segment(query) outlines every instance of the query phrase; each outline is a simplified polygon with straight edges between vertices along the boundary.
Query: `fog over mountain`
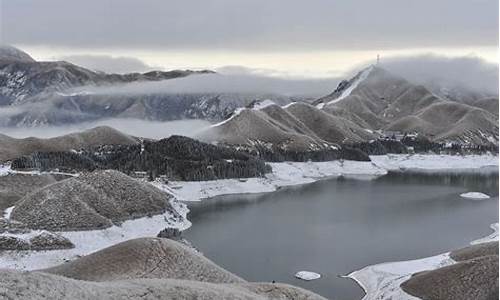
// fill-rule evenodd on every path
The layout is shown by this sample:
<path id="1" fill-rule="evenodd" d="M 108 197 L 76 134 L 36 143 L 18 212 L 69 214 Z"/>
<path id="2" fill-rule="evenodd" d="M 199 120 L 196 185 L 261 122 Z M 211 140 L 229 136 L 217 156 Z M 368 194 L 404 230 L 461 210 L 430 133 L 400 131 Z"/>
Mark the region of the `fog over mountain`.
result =
<path id="1" fill-rule="evenodd" d="M 402 76 L 413 83 L 425 85 L 432 89 L 440 86 L 446 88 L 460 87 L 465 90 L 470 90 L 479 93 L 498 95 L 498 64 L 489 63 L 483 59 L 472 55 L 468 56 L 451 58 L 449 57 L 430 54 L 412 57 L 393 57 L 383 58 L 381 64 L 384 68 L 393 73 Z"/>
<path id="2" fill-rule="evenodd" d="M 18 127 L 0 127 L 0 134 L 4 134 L 17 138 L 24 138 L 33 136 L 40 138 L 49 138 L 64 135 L 71 133 L 90 129 L 101 126 L 108 126 L 129 134 L 133 136 L 155 139 L 159 139 L 168 137 L 172 135 L 181 135 L 191 137 L 195 135 L 204 128 L 210 125 L 209 121 L 199 120 L 180 120 L 164 122 L 151 121 L 135 119 L 125 119 L 115 118 L 113 119 L 106 119 L 93 122 L 86 122 L 61 126 Z"/>
<path id="3" fill-rule="evenodd" d="M 68 55 L 55 58 L 58 60 L 68 61 L 69 62 L 92 70 L 110 73 L 116 73 L 120 74 L 138 72 L 144 72 L 162 69 L 162 68 L 150 66 L 139 59 L 134 57 L 120 56 L 116 57 L 108 55 Z"/>

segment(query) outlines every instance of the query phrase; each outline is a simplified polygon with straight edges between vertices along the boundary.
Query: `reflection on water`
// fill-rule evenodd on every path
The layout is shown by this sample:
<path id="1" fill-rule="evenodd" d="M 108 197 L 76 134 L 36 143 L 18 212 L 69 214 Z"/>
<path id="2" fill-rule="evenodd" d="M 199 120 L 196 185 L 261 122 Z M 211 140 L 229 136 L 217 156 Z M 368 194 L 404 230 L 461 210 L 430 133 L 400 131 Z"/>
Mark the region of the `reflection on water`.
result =
<path id="1" fill-rule="evenodd" d="M 192 211 L 189 216 L 194 225 L 186 233 L 186 237 L 207 256 L 224 267 L 250 281 L 281 281 L 304 287 L 329 298 L 342 299 L 358 299 L 362 297 L 362 290 L 350 280 L 338 276 L 371 264 L 389 261 L 412 259 L 436 254 L 467 245 L 469 241 L 490 233 L 489 224 L 498 220 L 498 174 L 411 174 L 391 173 L 383 177 L 370 181 L 348 180 L 330 180 L 302 186 L 283 189 L 274 193 L 255 195 L 236 195 L 220 197 L 189 205 Z M 309 270 L 321 273 L 323 278 L 310 282 L 304 282 L 294 278 L 293 274 L 300 270 Z M 489 194 L 493 198 L 483 201 L 473 201 L 461 198 L 459 193 L 477 191 Z"/>

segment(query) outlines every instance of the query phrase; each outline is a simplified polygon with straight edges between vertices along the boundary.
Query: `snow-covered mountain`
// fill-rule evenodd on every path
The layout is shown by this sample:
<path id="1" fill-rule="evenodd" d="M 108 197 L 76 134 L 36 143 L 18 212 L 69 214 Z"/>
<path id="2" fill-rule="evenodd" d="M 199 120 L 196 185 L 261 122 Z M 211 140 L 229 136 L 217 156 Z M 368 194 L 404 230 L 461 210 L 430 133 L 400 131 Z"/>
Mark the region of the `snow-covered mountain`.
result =
<path id="1" fill-rule="evenodd" d="M 162 121 L 188 118 L 220 121 L 229 115 L 238 107 L 247 105 L 253 101 L 270 98 L 278 103 L 285 104 L 290 102 L 290 96 L 257 93 L 204 93 L 196 92 L 182 93 L 159 91 L 151 91 L 146 87 L 144 91 L 127 94 L 114 92 L 129 84 L 136 84 L 180 78 L 192 75 L 214 74 L 214 72 L 206 70 L 201 71 L 177 70 L 167 72 L 155 71 L 144 73 L 118 74 L 109 74 L 92 71 L 64 61 L 48 62 L 39 62 L 32 59 L 29 55 L 13 47 L 5 46 L 0 49 L 0 110 L 4 109 L 0 122 L 0 126 L 23 126 L 58 125 L 116 117 L 121 118 L 133 118 Z M 110 87 L 109 91 L 93 92 L 96 87 Z"/>
<path id="2" fill-rule="evenodd" d="M 54 93 L 61 92 L 70 88 L 89 85 L 94 86 L 98 86 L 143 81 L 157 81 L 188 76 L 195 74 L 205 74 L 214 72 L 206 70 L 202 71 L 176 70 L 167 72 L 157 71 L 153 71 L 145 73 L 117 74 L 108 74 L 89 70 L 64 61 L 44 62 L 40 62 L 33 60 L 30 56 L 18 49 L 9 46 L 5 46 L 0 49 L 0 105 L 20 105 L 53 97 Z M 35 95 L 36 99 L 32 99 Z"/>
<path id="3" fill-rule="evenodd" d="M 7 45 L 0 44 L 0 59 L 3 60 L 10 61 L 15 62 L 13 61 L 24 62 L 35 62 L 35 61 L 30 55 L 23 51 L 17 48 Z"/>
<path id="4" fill-rule="evenodd" d="M 476 144 L 498 143 L 498 113 L 495 109 L 498 105 L 498 98 L 479 98 L 467 104 L 468 99 L 457 97 L 452 99 L 440 97 L 423 86 L 414 84 L 377 66 L 370 66 L 359 73 L 348 81 L 342 81 L 333 93 L 314 102 L 317 107 L 333 115 L 343 117 L 350 120 L 364 128 L 372 130 L 409 132 L 416 132 L 438 141 L 451 141 Z"/>
<path id="5" fill-rule="evenodd" d="M 349 120 L 329 114 L 307 103 L 295 102 L 281 106 L 269 100 L 255 103 L 251 106 L 236 110 L 231 117 L 210 127 L 198 136 L 202 140 L 233 145 L 244 148 L 270 160 L 325 160 L 338 158 L 352 154 L 343 153 L 340 144 L 361 142 L 367 140 L 377 138 L 373 134 L 364 130 Z M 352 158 L 362 159 L 354 154 Z"/>

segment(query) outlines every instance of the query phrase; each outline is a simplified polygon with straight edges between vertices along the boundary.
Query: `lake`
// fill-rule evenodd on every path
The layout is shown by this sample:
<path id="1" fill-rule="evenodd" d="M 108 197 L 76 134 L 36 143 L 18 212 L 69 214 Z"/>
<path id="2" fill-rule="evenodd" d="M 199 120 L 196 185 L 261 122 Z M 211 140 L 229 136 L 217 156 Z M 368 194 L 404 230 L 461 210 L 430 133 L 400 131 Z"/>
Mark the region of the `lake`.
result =
<path id="1" fill-rule="evenodd" d="M 287 188 L 271 193 L 221 196 L 196 203 L 188 203 L 191 210 L 189 218 L 194 225 L 183 234 L 197 248 L 216 263 L 249 281 L 284 282 L 303 287 L 331 299 L 361 299 L 364 293 L 354 281 L 339 277 L 368 265 L 391 261 L 406 260 L 430 256 L 468 245 L 470 241 L 491 234 L 490 224 L 498 221 L 498 174 L 424 174 L 390 173 L 385 176 L 372 180 L 332 179 L 301 186 Z M 302 269 L 320 273 L 322 278 L 307 282 L 295 278 L 294 274 Z M 460 194 L 469 191 L 478 191 L 491 195 L 491 199 L 477 201 L 460 198 Z"/>

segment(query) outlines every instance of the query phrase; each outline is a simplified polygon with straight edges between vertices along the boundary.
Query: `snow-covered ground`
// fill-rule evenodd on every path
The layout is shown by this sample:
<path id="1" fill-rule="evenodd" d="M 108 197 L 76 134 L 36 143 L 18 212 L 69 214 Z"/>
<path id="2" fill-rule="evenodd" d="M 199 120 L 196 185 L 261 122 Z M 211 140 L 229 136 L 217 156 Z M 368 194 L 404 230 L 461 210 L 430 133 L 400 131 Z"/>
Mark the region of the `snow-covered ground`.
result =
<path id="1" fill-rule="evenodd" d="M 163 229 L 167 227 L 177 228 L 184 230 L 190 227 L 191 223 L 187 220 L 186 216 L 189 211 L 185 205 L 176 200 L 171 200 L 171 204 L 183 218 L 181 221 L 172 219 L 172 215 L 168 212 L 160 215 L 125 221 L 119 226 L 114 226 L 101 230 L 58 232 L 60 234 L 69 239 L 76 247 L 72 249 L 41 251 L 0 251 L 0 268 L 12 268 L 26 270 L 31 270 L 45 268 L 60 264 L 65 262 L 110 246 L 126 240 L 143 237 L 149 237 L 156 236 Z M 23 239 L 27 239 L 39 233 L 39 231 L 33 231 L 25 234 L 3 234 L 17 237 Z"/>
<path id="2" fill-rule="evenodd" d="M 401 171 L 424 172 L 450 172 L 448 171 L 463 172 L 472 171 L 476 172 L 480 170 L 486 171 L 491 170 L 498 172 L 499 161 L 499 157 L 491 154 L 479 155 L 437 155 L 415 154 L 387 154 L 389 155 L 370 156 L 371 159 L 376 165 L 389 171 Z"/>
<path id="3" fill-rule="evenodd" d="M 235 194 L 272 192 L 282 187 L 296 185 L 311 183 L 318 180 L 342 176 L 348 177 L 365 178 L 372 178 L 387 174 L 386 170 L 377 166 L 370 162 L 346 161 L 330 161 L 326 162 L 294 162 L 270 163 L 274 172 L 262 178 L 234 179 L 229 179 L 209 181 L 173 181 L 168 184 L 163 184 L 155 181 L 154 185 L 175 195 L 180 199 L 186 201 L 195 201 L 221 195 Z"/>
<path id="4" fill-rule="evenodd" d="M 11 174 L 35 175 L 51 174 L 56 175 L 74 176 L 78 176 L 78 174 L 72 173 L 61 172 L 57 171 L 43 172 L 36 170 L 25 171 L 15 170 L 12 169 L 10 163 L 5 163 L 7 164 L 0 164 L 0 176 L 5 176 Z"/>
<path id="5" fill-rule="evenodd" d="M 263 178 L 252 178 L 240 180 L 236 179 L 231 179 L 208 181 L 172 182 L 168 184 L 154 183 L 157 187 L 165 189 L 185 201 L 195 201 L 220 195 L 235 194 L 272 192 L 282 187 L 310 183 L 323 179 L 341 176 L 359 178 L 372 178 L 384 175 L 389 171 L 434 172 L 448 172 L 452 171 L 461 172 L 485 170 L 498 171 L 498 156 L 490 155 L 475 155 L 463 156 L 441 155 L 424 155 L 416 154 L 412 155 L 402 154 L 395 155 L 371 156 L 372 162 L 347 161 L 311 162 L 294 162 L 270 163 L 273 169 L 272 173 Z"/>
<path id="6" fill-rule="evenodd" d="M 450 265 L 456 262 L 450 258 L 449 252 L 434 256 L 415 260 L 385 263 L 369 266 L 357 271 L 353 272 L 345 276 L 354 280 L 365 290 L 366 294 L 362 300 L 390 300 L 394 299 L 403 300 L 412 300 L 419 299 L 404 292 L 400 287 L 401 284 L 410 278 L 412 274 L 427 270 L 431 270 Z M 487 237 L 471 242 L 471 244 L 475 244 L 493 241 L 498 241 L 498 222 L 490 226 L 495 232 Z"/>

